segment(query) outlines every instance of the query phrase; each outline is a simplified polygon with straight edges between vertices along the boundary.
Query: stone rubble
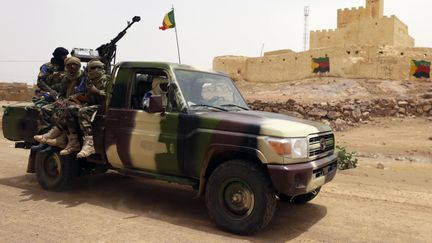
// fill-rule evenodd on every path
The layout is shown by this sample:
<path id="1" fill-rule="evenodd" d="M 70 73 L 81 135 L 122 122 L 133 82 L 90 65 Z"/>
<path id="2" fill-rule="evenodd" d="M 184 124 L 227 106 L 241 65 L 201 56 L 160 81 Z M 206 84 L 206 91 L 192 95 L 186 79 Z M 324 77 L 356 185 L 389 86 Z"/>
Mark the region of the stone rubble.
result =
<path id="1" fill-rule="evenodd" d="M 248 101 L 250 107 L 254 110 L 280 113 L 299 118 L 329 123 L 336 131 L 341 131 L 346 129 L 351 126 L 356 126 L 361 123 L 366 123 L 376 117 L 395 117 L 399 118 L 410 117 L 426 117 L 432 121 L 432 91 L 428 90 L 425 94 L 420 95 L 416 98 L 397 98 L 385 99 L 379 98 L 370 100 L 348 99 L 337 102 L 325 102 L 309 104 L 301 104 L 290 98 L 285 102 L 267 102 L 259 100 Z"/>

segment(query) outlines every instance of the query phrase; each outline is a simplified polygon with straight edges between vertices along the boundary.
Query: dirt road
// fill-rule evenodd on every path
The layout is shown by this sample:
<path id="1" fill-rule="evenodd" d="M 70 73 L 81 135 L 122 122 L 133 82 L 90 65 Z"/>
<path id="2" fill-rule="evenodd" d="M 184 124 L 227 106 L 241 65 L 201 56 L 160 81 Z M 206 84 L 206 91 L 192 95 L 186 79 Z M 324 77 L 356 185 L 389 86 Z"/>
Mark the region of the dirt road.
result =
<path id="1" fill-rule="evenodd" d="M 112 173 L 80 179 L 70 192 L 57 193 L 44 191 L 38 185 L 34 174 L 25 174 L 28 151 L 13 148 L 13 143 L 0 138 L 0 242 L 162 242 L 215 242 L 238 241 L 281 242 L 285 241 L 318 242 L 431 242 L 432 235 L 432 123 L 424 119 L 407 119 L 403 120 L 379 120 L 352 130 L 335 134 L 340 144 L 360 153 L 358 169 L 339 172 L 334 181 L 323 188 L 319 196 L 309 204 L 299 206 L 279 203 L 274 220 L 269 227 L 252 237 L 241 237 L 218 230 L 208 217 L 203 199 L 193 199 L 194 193 L 190 188 L 146 179 L 131 179 Z"/>

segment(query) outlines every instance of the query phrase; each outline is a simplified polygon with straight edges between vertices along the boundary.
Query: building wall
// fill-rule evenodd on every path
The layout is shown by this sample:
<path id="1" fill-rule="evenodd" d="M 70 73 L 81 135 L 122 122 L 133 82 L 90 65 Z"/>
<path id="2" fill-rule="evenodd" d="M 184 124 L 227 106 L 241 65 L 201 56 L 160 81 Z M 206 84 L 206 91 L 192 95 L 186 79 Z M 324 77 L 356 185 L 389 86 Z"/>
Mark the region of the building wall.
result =
<path id="1" fill-rule="evenodd" d="M 334 30 L 312 31 L 310 33 L 310 48 L 313 49 L 344 45 L 378 45 L 376 46 L 385 45 L 414 47 L 414 39 L 408 35 L 408 27 L 404 24 L 395 16 L 391 16 L 389 17 L 385 17 L 378 19 L 363 19 L 349 24 L 343 28 Z"/>
<path id="2" fill-rule="evenodd" d="M 416 80 L 415 77 L 410 76 L 410 60 L 421 60 L 432 61 L 432 48 L 413 48 L 368 46 L 350 45 L 352 46 L 332 47 L 313 50 L 305 52 L 250 58 L 242 57 L 236 58 L 232 57 L 216 57 L 213 62 L 213 68 L 218 71 L 224 72 L 237 80 L 241 79 L 251 82 L 281 82 L 293 80 L 298 80 L 320 76 L 313 73 L 311 65 L 312 58 L 322 57 L 326 56 L 330 58 L 330 72 L 324 75 L 334 77 L 372 79 L 403 80 Z M 239 74 L 238 69 L 245 70 Z"/>

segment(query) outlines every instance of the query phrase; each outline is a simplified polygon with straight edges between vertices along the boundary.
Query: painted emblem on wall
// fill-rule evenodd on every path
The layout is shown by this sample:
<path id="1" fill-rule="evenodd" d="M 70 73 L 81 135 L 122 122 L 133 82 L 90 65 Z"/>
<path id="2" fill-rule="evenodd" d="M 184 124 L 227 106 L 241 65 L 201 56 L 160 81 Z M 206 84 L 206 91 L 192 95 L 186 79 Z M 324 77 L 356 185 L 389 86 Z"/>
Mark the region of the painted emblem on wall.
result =
<path id="1" fill-rule="evenodd" d="M 425 78 L 429 79 L 430 77 L 430 70 L 431 62 L 422 60 L 411 60 L 410 75 L 411 76 L 413 76 L 417 78 Z"/>
<path id="2" fill-rule="evenodd" d="M 322 57 L 318 58 L 312 58 L 312 63 L 311 65 L 313 74 L 314 73 L 326 73 L 330 72 L 330 62 L 329 57 Z"/>

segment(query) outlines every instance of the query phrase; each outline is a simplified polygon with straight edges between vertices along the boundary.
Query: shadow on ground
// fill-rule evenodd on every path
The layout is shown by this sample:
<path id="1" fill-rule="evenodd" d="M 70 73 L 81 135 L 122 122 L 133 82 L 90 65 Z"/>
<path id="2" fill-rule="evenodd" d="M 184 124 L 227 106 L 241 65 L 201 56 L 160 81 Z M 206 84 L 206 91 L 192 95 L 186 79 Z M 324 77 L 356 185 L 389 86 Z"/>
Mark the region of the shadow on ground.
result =
<path id="1" fill-rule="evenodd" d="M 322 219 L 327 214 L 327 209 L 323 206 L 310 203 L 303 205 L 294 205 L 278 202 L 278 206 L 273 220 L 267 228 L 250 237 L 244 237 L 230 234 L 217 229 L 208 216 L 204 198 L 194 199 L 196 192 L 188 187 L 148 179 L 124 177 L 116 173 L 107 173 L 102 175 L 80 178 L 68 192 L 52 192 L 41 189 L 38 184 L 35 175 L 31 174 L 8 178 L 0 178 L 0 184 L 22 189 L 22 201 L 46 201 L 63 205 L 67 207 L 74 207 L 84 203 L 121 211 L 131 215 L 123 219 L 129 219 L 144 216 L 167 222 L 173 224 L 215 234 L 232 237 L 239 239 L 255 241 L 285 241 L 294 239 Z"/>

